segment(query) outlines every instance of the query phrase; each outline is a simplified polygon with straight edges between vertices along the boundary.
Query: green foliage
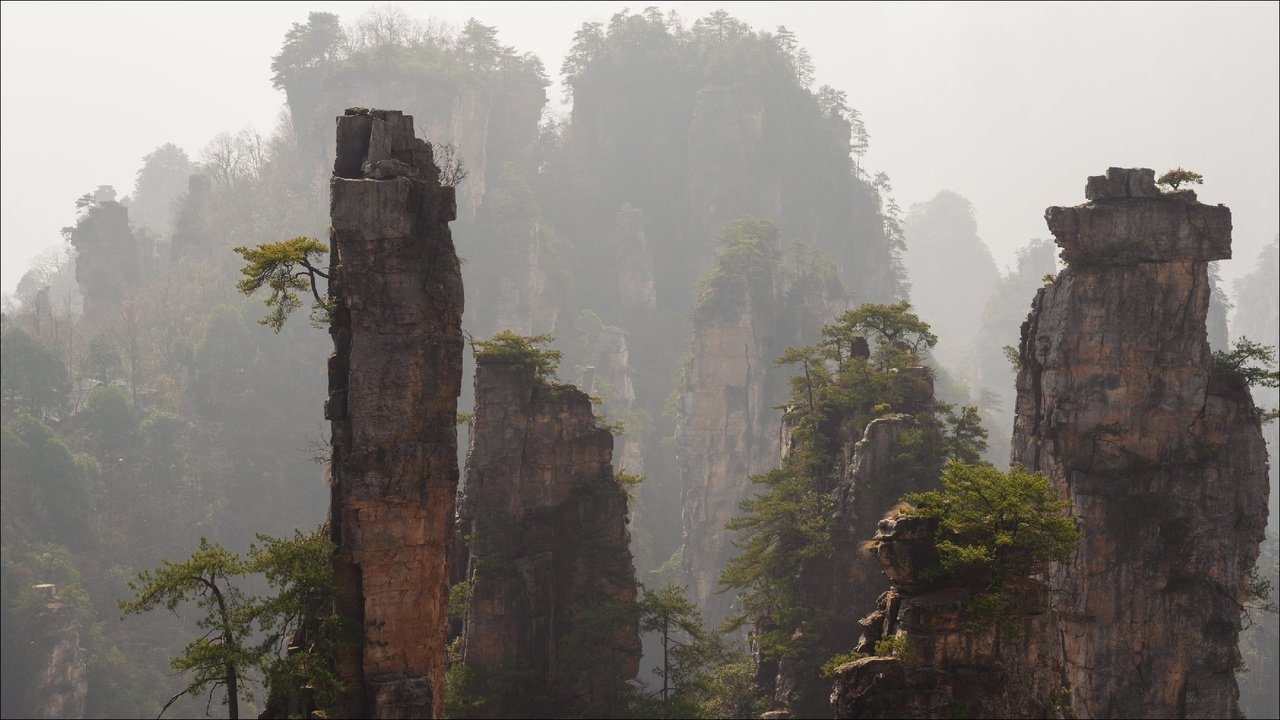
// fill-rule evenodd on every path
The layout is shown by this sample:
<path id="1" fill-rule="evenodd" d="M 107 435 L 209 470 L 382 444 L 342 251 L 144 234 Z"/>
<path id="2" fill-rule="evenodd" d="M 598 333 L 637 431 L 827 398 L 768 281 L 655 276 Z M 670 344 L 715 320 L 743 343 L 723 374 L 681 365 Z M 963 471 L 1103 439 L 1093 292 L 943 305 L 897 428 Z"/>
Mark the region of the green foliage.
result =
<path id="1" fill-rule="evenodd" d="M 974 406 L 963 406 L 957 415 L 953 406 L 940 402 L 939 409 L 949 430 L 944 443 L 944 453 L 946 458 L 970 465 L 982 463 L 981 457 L 987 446 L 988 431 L 983 427 L 978 408 Z"/>
<path id="2" fill-rule="evenodd" d="M 986 465 L 967 465 L 953 460 L 946 465 L 941 479 L 942 490 L 906 494 L 903 500 L 916 506 L 914 513 L 937 518 L 939 523 L 936 543 L 944 572 L 955 575 L 977 568 L 990 570 L 995 587 L 1011 576 L 1024 576 L 1037 572 L 1050 562 L 1066 560 L 1073 554 L 1081 536 L 1070 517 L 1063 514 L 1069 505 L 1055 496 L 1047 476 L 1014 467 L 1007 473 Z"/>
<path id="3" fill-rule="evenodd" d="M 701 717 L 712 718 L 750 718 L 759 717 L 768 707 L 768 698 L 763 697 L 755 685 L 754 670 L 752 658 L 745 652 L 739 651 L 716 665 L 712 671 L 709 680 L 712 691 L 710 695 L 701 705 Z"/>
<path id="4" fill-rule="evenodd" d="M 478 362 L 513 364 L 519 366 L 529 379 L 540 382 L 553 382 L 562 357 L 561 351 L 541 346 L 550 344 L 553 339 L 550 335 L 524 336 L 505 329 L 488 340 L 475 340 L 472 344 L 475 357 Z"/>
<path id="5" fill-rule="evenodd" d="M 66 366 L 45 342 L 10 324 L 0 336 L 0 364 L 4 367 L 0 378 L 0 397 L 7 412 L 27 412 L 41 419 L 48 419 L 65 408 L 71 387 Z"/>
<path id="6" fill-rule="evenodd" d="M 707 314 L 720 315 L 741 310 L 749 296 L 765 289 L 763 285 L 770 276 L 769 268 L 776 262 L 778 249 L 778 228 L 772 221 L 749 218 L 742 218 L 726 226 L 717 236 L 717 252 L 712 265 L 696 282 L 698 296 L 695 317 Z"/>
<path id="7" fill-rule="evenodd" d="M 72 452 L 50 427 L 34 417 L 23 414 L 5 426 L 0 452 L 3 456 L 6 533 L 10 532 L 10 522 L 29 523 L 39 536 L 80 547 L 87 544 L 92 535 L 94 522 L 92 511 L 96 503 L 96 488 L 100 468 L 91 456 Z"/>
<path id="8" fill-rule="evenodd" d="M 108 384 L 123 375 L 124 360 L 116 346 L 107 334 L 101 333 L 91 340 L 85 353 L 82 365 L 83 376 L 97 381 L 103 384 Z"/>
<path id="9" fill-rule="evenodd" d="M 739 513 L 725 527 L 739 532 L 734 544 L 740 552 L 729 560 L 719 577 L 722 588 L 754 588 L 751 606 L 793 606 L 796 600 L 793 579 L 797 567 L 804 561 L 819 557 L 829 557 L 832 549 L 827 520 L 834 506 L 829 493 L 820 491 L 813 479 L 799 467 L 791 464 L 751 478 L 753 482 L 766 486 L 763 492 L 739 503 Z"/>
<path id="10" fill-rule="evenodd" d="M 157 570 L 141 572 L 129 588 L 137 594 L 134 599 L 118 603 L 124 614 L 136 614 L 162 607 L 174 612 L 179 606 L 193 601 L 204 615 L 196 624 L 205 633 L 189 642 L 180 655 L 171 658 L 170 665 L 179 672 L 192 675 L 189 684 L 165 705 L 165 710 L 183 695 L 197 695 L 207 689 L 223 688 L 230 718 L 238 718 L 239 699 L 252 700 L 252 694 L 242 680 L 245 671 L 264 662 L 260 651 L 248 643 L 256 613 L 253 603 L 230 580 L 248 571 L 248 565 L 240 556 L 201 538 L 199 549 L 182 563 L 165 562 Z"/>
<path id="11" fill-rule="evenodd" d="M 259 244 L 255 247 L 238 246 L 232 249 L 243 258 L 245 265 L 240 271 L 245 277 L 235 285 L 242 294 L 251 295 L 264 286 L 270 288 L 271 294 L 265 301 L 270 311 L 259 323 L 268 326 L 278 333 L 290 314 L 303 305 L 298 291 L 309 291 L 313 296 L 314 321 L 318 326 L 326 324 L 333 309 L 333 300 L 326 294 L 323 298 L 318 287 L 318 278 L 328 279 L 329 275 L 314 264 L 328 252 L 328 248 L 314 238 L 299 236 L 280 242 Z"/>
<path id="12" fill-rule="evenodd" d="M 100 459 L 116 463 L 120 454 L 127 454 L 139 427 L 139 418 L 124 390 L 118 386 L 97 387 L 89 393 L 84 407 L 76 417 L 94 451 Z"/>
<path id="13" fill-rule="evenodd" d="M 1190 185 L 1203 183 L 1203 176 L 1198 173 L 1178 167 L 1170 170 L 1156 180 L 1157 184 L 1167 186 L 1171 188 L 1175 191 L 1179 189 L 1182 184 Z"/>
<path id="14" fill-rule="evenodd" d="M 652 670 L 661 680 L 663 685 L 651 694 L 659 706 L 645 716 L 670 718 L 699 716 L 701 707 L 712 698 L 715 689 L 711 684 L 712 670 L 726 659 L 721 637 L 703 628 L 702 618 L 695 605 L 687 600 L 683 588 L 674 584 L 653 590 L 645 589 L 640 604 L 640 632 L 657 634 L 661 646 L 661 664 Z"/>
<path id="15" fill-rule="evenodd" d="M 189 676 L 188 685 L 165 704 L 165 710 L 180 698 L 222 688 L 231 718 L 238 717 L 239 700 L 253 700 L 248 673 L 260 671 L 273 692 L 300 693 L 304 690 L 319 707 L 332 702 L 342 688 L 330 669 L 333 650 L 341 640 L 339 619 L 332 613 L 333 583 L 330 559 L 334 549 L 323 528 L 307 535 L 298 531 L 292 539 L 278 539 L 260 535 L 246 558 L 202 537 L 196 552 L 182 562 L 164 561 L 159 568 L 141 572 L 129 586 L 136 597 L 118 603 L 125 615 L 145 613 L 160 607 L 176 612 L 179 607 L 193 602 L 202 615 L 195 624 L 204 633 L 188 642 L 182 652 L 169 661 L 174 670 Z M 260 573 L 277 592 L 271 597 L 247 595 L 240 587 L 246 576 Z M 304 639 L 303 652 L 287 653 L 286 642 L 300 629 Z"/>
<path id="16" fill-rule="evenodd" d="M 854 651 L 849 651 L 836 654 L 829 658 L 822 666 L 822 675 L 825 677 L 834 677 L 837 669 L 842 665 L 866 657 L 866 654 Z M 876 648 L 880 648 L 879 643 Z"/>
<path id="17" fill-rule="evenodd" d="M 1011 345 L 1006 345 L 1002 347 L 1003 354 L 1015 371 L 1020 370 L 1022 366 L 1022 362 L 1019 349 Z"/>
<path id="18" fill-rule="evenodd" d="M 909 665 L 914 664 L 915 660 L 914 654 L 910 645 L 910 639 L 906 634 L 896 633 L 881 638 L 875 643 L 874 655 L 880 657 L 898 657 L 903 664 Z"/>
<path id="19" fill-rule="evenodd" d="M 1213 355 L 1215 372 L 1237 378 L 1248 385 L 1272 388 L 1280 387 L 1280 373 L 1277 369 L 1276 351 L 1273 347 L 1254 342 L 1245 337 L 1240 337 L 1229 351 L 1215 351 Z"/>
<path id="20" fill-rule="evenodd" d="M 876 341 L 876 363 L 883 369 L 919 364 L 922 353 L 937 344 L 938 338 L 931 330 L 930 326 L 913 313 L 909 301 L 902 301 L 892 304 L 865 304 L 854 310 L 847 311 L 836 320 L 832 334 L 847 336 L 857 334 Z M 829 336 L 828 331 L 824 329 L 824 337 Z"/>

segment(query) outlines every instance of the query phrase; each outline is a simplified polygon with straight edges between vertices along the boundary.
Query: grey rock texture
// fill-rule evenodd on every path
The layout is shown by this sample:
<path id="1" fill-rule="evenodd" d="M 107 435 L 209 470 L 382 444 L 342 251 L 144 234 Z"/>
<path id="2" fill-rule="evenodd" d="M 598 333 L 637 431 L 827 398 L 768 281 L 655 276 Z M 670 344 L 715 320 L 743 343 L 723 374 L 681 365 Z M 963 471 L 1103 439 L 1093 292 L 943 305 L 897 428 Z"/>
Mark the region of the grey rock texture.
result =
<path id="1" fill-rule="evenodd" d="M 1078 717 L 1235 717 L 1237 642 L 1245 573 L 1255 562 L 1267 515 L 1267 455 L 1248 389 L 1235 378 L 1215 372 L 1204 328 L 1210 295 L 1207 262 L 1230 256 L 1231 213 L 1226 207 L 1201 205 L 1186 193 L 1163 195 L 1155 190 L 1150 169 L 1110 169 L 1105 178 L 1090 178 L 1085 206 L 1049 209 L 1045 216 L 1069 267 L 1038 293 L 1022 332 L 1012 461 L 1047 474 L 1078 519 L 1084 538 L 1074 559 L 1053 569 L 1048 578 L 1060 624 L 1071 710 Z"/>
<path id="2" fill-rule="evenodd" d="M 455 420 L 462 370 L 462 283 L 448 223 L 455 218 L 454 190 L 440 185 L 430 146 L 414 137 L 412 118 L 397 111 L 356 109 L 337 119 L 337 158 L 331 183 L 331 292 L 337 301 L 330 329 L 336 349 L 329 361 L 329 395 L 325 414 L 332 424 L 332 474 L 330 520 L 337 553 L 335 564 L 339 613 L 364 631 L 365 639 L 340 652 L 337 671 L 349 690 L 338 709 L 346 717 L 442 717 L 448 590 L 448 551 L 452 537 L 454 500 L 458 478 Z"/>
<path id="3" fill-rule="evenodd" d="M 478 358 L 475 382 L 476 408 L 466 466 L 466 477 L 458 506 L 458 531 L 468 543 L 467 574 L 470 589 L 463 635 L 463 663 L 491 674 L 519 670 L 538 690 L 535 696 L 521 692 L 490 698 L 481 714 L 492 717 L 573 715 L 603 702 L 603 696 L 637 675 L 641 645 L 635 616 L 606 619 L 610 610 L 623 610 L 636 601 L 637 589 L 627 527 L 628 498 L 613 477 L 613 435 L 597 423 L 589 396 L 570 385 L 552 385 L 532 378 L 521 366 Z M 586 649 L 574 644 L 593 638 Z"/>
<path id="4" fill-rule="evenodd" d="M 1008 585 L 1010 602 L 999 623 L 975 618 L 969 602 L 983 590 L 982 578 L 963 578 L 938 585 L 921 572 L 936 565 L 937 559 L 931 540 L 935 520 L 891 513 L 880 521 L 873 548 L 876 559 L 893 584 L 876 602 L 876 610 L 860 621 L 865 631 L 855 650 L 870 655 L 838 666 L 831 700 L 836 718 L 965 717 L 1013 718 L 1022 717 L 1064 717 L 1061 690 L 1063 663 L 1061 647 L 1057 640 L 1057 616 L 1049 606 L 1048 585 L 1026 578 Z M 875 655 L 877 641 L 897 635 L 905 649 L 890 657 Z"/>

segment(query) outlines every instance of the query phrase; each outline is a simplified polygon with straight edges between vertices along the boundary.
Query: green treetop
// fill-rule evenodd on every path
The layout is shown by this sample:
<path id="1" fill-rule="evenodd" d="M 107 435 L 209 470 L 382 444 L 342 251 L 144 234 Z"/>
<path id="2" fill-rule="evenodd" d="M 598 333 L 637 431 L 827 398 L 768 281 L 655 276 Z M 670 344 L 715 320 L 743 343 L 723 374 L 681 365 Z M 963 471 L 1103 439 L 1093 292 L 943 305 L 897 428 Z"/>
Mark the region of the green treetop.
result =
<path id="1" fill-rule="evenodd" d="M 237 290 L 249 296 L 264 286 L 270 287 L 271 294 L 265 301 L 271 312 L 258 322 L 279 332 L 290 314 L 302 306 L 299 291 L 312 293 L 315 302 L 313 306 L 317 314 L 312 317 L 320 325 L 331 310 L 333 301 L 327 294 L 322 298 L 318 285 L 318 277 L 328 280 L 329 275 L 315 264 L 329 249 L 314 238 L 299 236 L 281 242 L 264 243 L 252 248 L 239 246 L 232 249 L 242 256 L 246 264 L 240 271 L 246 277 L 237 283 Z"/>

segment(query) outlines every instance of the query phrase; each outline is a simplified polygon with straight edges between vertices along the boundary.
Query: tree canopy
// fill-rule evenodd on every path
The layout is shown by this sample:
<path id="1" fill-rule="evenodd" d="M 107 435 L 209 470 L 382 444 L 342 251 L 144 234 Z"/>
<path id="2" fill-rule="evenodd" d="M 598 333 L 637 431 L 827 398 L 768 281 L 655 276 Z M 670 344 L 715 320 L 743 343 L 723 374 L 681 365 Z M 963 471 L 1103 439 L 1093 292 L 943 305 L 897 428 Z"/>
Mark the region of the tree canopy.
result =
<path id="1" fill-rule="evenodd" d="M 298 291 L 309 291 L 314 298 L 315 322 L 326 321 L 333 302 L 326 293 L 322 298 L 319 286 L 319 278 L 327 280 L 329 275 L 315 264 L 329 249 L 314 238 L 299 236 L 281 242 L 261 244 L 252 248 L 241 246 L 232 249 L 246 261 L 240 273 L 245 276 L 235 287 L 244 294 L 249 296 L 266 285 L 272 292 L 265 302 L 271 312 L 259 322 L 278 333 L 290 314 L 302 306 Z"/>

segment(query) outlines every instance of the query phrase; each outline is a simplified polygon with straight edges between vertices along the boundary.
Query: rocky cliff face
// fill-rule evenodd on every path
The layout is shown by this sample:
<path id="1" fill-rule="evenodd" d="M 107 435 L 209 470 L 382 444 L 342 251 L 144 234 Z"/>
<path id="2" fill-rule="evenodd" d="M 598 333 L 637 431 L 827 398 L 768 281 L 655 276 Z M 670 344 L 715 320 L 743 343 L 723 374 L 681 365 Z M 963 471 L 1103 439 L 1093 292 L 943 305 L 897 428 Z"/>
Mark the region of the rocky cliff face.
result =
<path id="1" fill-rule="evenodd" d="M 602 398 L 602 409 L 607 419 L 624 422 L 624 431 L 615 444 L 614 464 L 618 470 L 637 475 L 644 475 L 643 449 L 640 437 L 640 428 L 633 427 L 628 431 L 625 423 L 634 417 L 638 409 L 626 332 L 615 326 L 603 326 L 595 341 L 591 370 L 592 380 L 588 389 L 589 394 Z"/>
<path id="2" fill-rule="evenodd" d="M 877 599 L 876 610 L 859 622 L 866 629 L 855 650 L 870 655 L 837 667 L 831 701 L 837 718 L 965 717 L 1064 717 L 1062 703 L 1063 657 L 1057 638 L 1057 615 L 1049 606 L 1048 585 L 1026 578 L 1008 587 L 1010 601 L 999 622 L 977 619 L 966 605 L 983 590 L 983 583 L 950 582 L 942 586 L 928 584 L 921 573 L 938 564 L 932 540 L 934 520 L 891 513 L 880 521 L 874 544 L 875 557 L 892 586 Z M 888 637 L 898 644 L 892 656 L 876 654 L 877 644 Z"/>
<path id="3" fill-rule="evenodd" d="M 329 394 L 325 416 L 332 421 L 332 493 L 330 520 L 338 554 L 335 561 L 339 613 L 366 636 L 338 658 L 339 676 L 350 689 L 339 710 L 349 717 L 441 717 L 443 710 L 443 672 L 447 615 L 448 553 L 453 527 L 453 508 L 458 476 L 455 419 L 461 381 L 463 297 L 459 266 L 448 224 L 455 215 L 453 190 L 440 185 L 429 144 L 414 138 L 412 118 L 397 111 L 352 109 L 337 121 L 337 155 L 331 187 L 331 292 L 338 302 L 330 327 L 336 350 L 329 360 Z"/>
<path id="4" fill-rule="evenodd" d="M 695 317 L 691 351 L 679 390 L 675 436 L 677 465 L 681 480 L 684 546 L 682 572 L 686 590 L 711 626 L 726 618 L 733 600 L 730 593 L 717 594 L 719 572 L 733 554 L 732 534 L 724 525 L 738 512 L 738 503 L 752 491 L 750 476 L 778 467 L 782 417 L 777 407 L 789 398 L 787 381 L 792 369 L 775 367 L 774 360 L 788 348 L 815 339 L 823 322 L 834 316 L 840 292 L 819 283 L 802 283 L 782 268 L 775 227 L 771 238 L 763 237 L 751 252 L 759 252 L 759 266 L 746 270 L 735 262 L 734 245 L 724 245 L 710 276 L 720 279 L 705 287 Z"/>
<path id="5" fill-rule="evenodd" d="M 12 704 L 12 709 L 21 713 L 14 716 L 41 718 L 84 718 L 88 691 L 88 653 L 80 645 L 80 626 L 72 607 L 57 597 L 55 585 L 43 584 L 34 588 L 46 596 L 45 601 L 35 606 L 27 619 L 18 627 L 8 627 L 5 632 L 19 633 L 21 657 L 6 658 L 6 662 L 15 661 L 22 667 L 15 672 L 23 681 L 14 687 L 7 687 L 5 692 L 14 694 L 18 701 Z"/>
<path id="6" fill-rule="evenodd" d="M 636 310 L 654 310 L 657 302 L 654 274 L 654 263 L 645 232 L 643 211 L 628 206 L 617 213 L 615 228 L 610 237 L 615 252 L 613 267 L 617 275 L 617 301 L 620 307 Z"/>
<path id="7" fill-rule="evenodd" d="M 96 325 L 115 318 L 130 288 L 139 286 L 142 279 L 153 265 L 152 249 L 138 239 L 130 228 L 127 208 L 114 200 L 103 199 L 95 201 L 80 218 L 70 236 L 70 241 L 76 251 L 76 278 L 84 298 L 84 315 L 86 322 Z"/>
<path id="8" fill-rule="evenodd" d="M 493 331 L 510 330 L 522 335 L 550 334 L 555 328 L 560 308 L 560 288 L 552 275 L 554 264 L 546 261 L 546 248 L 540 225 L 534 220 L 528 229 L 527 238 L 515 239 L 505 250 L 509 264 L 496 268 L 496 280 Z"/>
<path id="9" fill-rule="evenodd" d="M 1105 176 L 1089 178 L 1084 206 L 1049 208 L 1045 215 L 1068 268 L 1038 293 L 1022 332 L 1013 461 L 1046 473 L 1070 504 L 1084 537 L 1075 559 L 1054 569 L 1048 577 L 1060 623 L 1072 713 L 1082 717 L 1235 717 L 1237 642 L 1245 573 L 1254 563 L 1267 517 L 1267 457 L 1248 390 L 1237 378 L 1214 370 L 1204 324 L 1210 299 L 1207 263 L 1230 256 L 1230 210 L 1198 203 L 1191 191 L 1163 195 L 1154 185 L 1152 170 L 1111 168 Z"/>
<path id="10" fill-rule="evenodd" d="M 482 715 L 487 717 L 575 715 L 618 711 L 618 691 L 639 672 L 640 644 L 633 607 L 637 588 L 627 532 L 627 497 L 614 478 L 612 464 L 613 439 L 609 431 L 598 426 L 589 397 L 572 386 L 552 385 L 534 379 L 523 366 L 478 358 L 475 382 L 476 407 L 463 489 L 459 497 L 459 528 L 467 546 L 467 578 L 470 589 L 463 636 L 463 663 L 484 678 Z"/>
<path id="11" fill-rule="evenodd" d="M 830 538 L 832 549 L 830 557 L 815 557 L 796 569 L 797 586 L 805 604 L 821 622 L 820 626 L 786 628 L 793 645 L 818 648 L 816 655 L 824 659 L 856 645 L 862 629 L 850 608 L 872 608 L 885 590 L 885 578 L 876 559 L 862 549 L 865 541 L 875 536 L 882 515 L 899 503 L 902 494 L 936 488 L 942 436 L 932 416 L 897 413 L 874 419 L 861 431 L 854 430 L 851 421 L 836 414 L 818 428 L 820 433 L 831 440 L 827 444 L 830 461 L 819 487 L 835 499 Z M 772 698 L 772 706 L 799 717 L 823 717 L 829 715 L 830 679 L 820 674 L 813 664 L 786 660 L 771 664 L 758 657 L 756 672 L 759 686 Z M 933 395 L 924 391 L 907 409 L 920 412 L 933 409 Z M 790 447 L 790 430 L 784 425 L 783 461 Z M 917 372 L 927 379 L 925 368 L 909 368 L 902 372 Z"/>

